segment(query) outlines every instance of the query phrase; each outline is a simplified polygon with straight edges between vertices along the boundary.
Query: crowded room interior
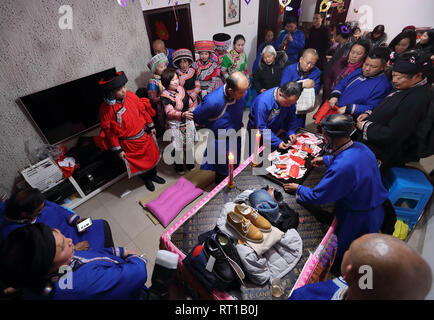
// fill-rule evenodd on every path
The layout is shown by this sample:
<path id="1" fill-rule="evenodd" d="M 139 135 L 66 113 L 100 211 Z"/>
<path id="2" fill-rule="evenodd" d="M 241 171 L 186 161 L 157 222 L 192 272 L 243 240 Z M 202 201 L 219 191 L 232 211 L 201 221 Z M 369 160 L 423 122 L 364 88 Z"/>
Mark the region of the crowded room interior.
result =
<path id="1" fill-rule="evenodd" d="M 0 5 L 1 130 L 0 233 L 0 300 L 242 300 L 248 312 L 256 312 L 254 301 L 273 300 L 282 304 L 297 300 L 434 300 L 434 208 L 432 201 L 434 178 L 434 1 L 386 0 L 67 0 L 4 0 Z"/>

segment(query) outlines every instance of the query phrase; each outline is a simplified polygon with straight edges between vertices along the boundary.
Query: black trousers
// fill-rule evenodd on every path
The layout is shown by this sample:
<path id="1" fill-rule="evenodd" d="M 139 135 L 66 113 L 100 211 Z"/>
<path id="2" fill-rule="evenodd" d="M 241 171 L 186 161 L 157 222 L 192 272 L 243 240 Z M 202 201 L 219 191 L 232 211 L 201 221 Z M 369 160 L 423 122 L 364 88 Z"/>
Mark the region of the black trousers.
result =
<path id="1" fill-rule="evenodd" d="M 106 248 L 110 248 L 115 246 L 113 241 L 111 229 L 107 221 L 105 220 L 103 220 L 104 238 L 104 247 Z"/>

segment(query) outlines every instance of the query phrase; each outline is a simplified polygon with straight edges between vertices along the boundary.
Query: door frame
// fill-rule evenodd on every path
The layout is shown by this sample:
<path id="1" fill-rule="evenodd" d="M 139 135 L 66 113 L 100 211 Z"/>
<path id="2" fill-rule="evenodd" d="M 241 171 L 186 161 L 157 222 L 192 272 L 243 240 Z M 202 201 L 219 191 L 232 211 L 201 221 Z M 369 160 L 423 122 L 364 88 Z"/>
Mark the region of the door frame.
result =
<path id="1" fill-rule="evenodd" d="M 152 55 L 154 55 L 152 47 L 152 44 L 154 40 L 158 40 L 152 38 L 152 29 L 149 22 L 148 16 L 152 15 L 165 13 L 169 12 L 173 12 L 173 7 L 163 7 L 165 8 L 161 8 L 149 10 L 144 10 L 143 13 L 144 18 L 149 41 Z M 187 43 L 185 47 L 190 49 L 191 50 L 194 48 L 193 35 L 192 23 L 190 5 L 188 2 L 187 4 L 177 5 L 174 10 L 183 9 L 187 9 L 187 14 L 189 22 L 187 35 L 191 35 L 190 39 L 187 40 L 188 44 L 188 46 L 187 47 Z"/>

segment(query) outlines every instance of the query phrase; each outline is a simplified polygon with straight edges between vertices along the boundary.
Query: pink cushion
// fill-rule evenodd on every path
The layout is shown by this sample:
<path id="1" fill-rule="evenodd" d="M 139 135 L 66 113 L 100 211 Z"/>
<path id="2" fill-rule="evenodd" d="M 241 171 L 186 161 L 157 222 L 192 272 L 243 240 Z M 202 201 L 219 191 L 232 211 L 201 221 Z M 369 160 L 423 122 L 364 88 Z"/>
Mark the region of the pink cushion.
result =
<path id="1" fill-rule="evenodd" d="M 162 224 L 165 227 L 176 217 L 181 210 L 200 195 L 203 193 L 203 189 L 198 188 L 188 180 L 183 177 L 181 177 L 175 184 L 164 191 L 155 199 L 149 202 L 145 205 L 158 219 Z"/>

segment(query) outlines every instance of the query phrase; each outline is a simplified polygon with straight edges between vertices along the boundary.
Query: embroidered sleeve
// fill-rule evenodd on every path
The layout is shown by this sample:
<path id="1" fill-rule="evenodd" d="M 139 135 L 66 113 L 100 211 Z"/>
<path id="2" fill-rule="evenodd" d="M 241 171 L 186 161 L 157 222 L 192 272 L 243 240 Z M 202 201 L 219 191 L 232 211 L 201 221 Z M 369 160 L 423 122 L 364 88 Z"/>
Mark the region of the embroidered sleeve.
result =
<path id="1" fill-rule="evenodd" d="M 164 99 L 162 100 L 163 102 L 164 110 L 169 120 L 173 120 L 182 121 L 182 112 L 175 109 L 171 103 L 168 103 L 168 99 Z"/>
<path id="2" fill-rule="evenodd" d="M 113 247 L 111 248 L 113 256 L 116 256 L 121 258 L 125 258 L 124 253 L 124 248 L 122 247 Z"/>
<path id="3" fill-rule="evenodd" d="M 367 131 L 368 127 L 373 123 L 370 121 L 366 121 L 363 126 L 363 138 L 364 140 L 368 140 L 367 133 Z"/>
<path id="4" fill-rule="evenodd" d="M 345 113 L 348 114 L 354 115 L 357 111 L 357 104 L 349 104 L 347 105 L 346 106 Z"/>

